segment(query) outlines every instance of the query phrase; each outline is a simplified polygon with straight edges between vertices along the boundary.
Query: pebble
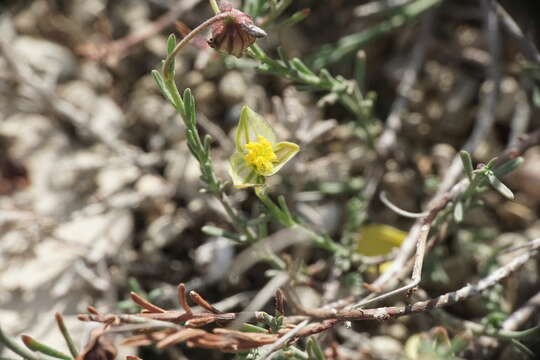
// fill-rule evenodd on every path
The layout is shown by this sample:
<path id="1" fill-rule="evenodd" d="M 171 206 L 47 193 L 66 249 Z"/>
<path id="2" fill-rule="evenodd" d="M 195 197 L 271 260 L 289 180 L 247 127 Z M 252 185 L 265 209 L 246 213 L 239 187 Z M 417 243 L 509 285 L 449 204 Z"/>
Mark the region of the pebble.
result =
<path id="1" fill-rule="evenodd" d="M 230 71 L 222 78 L 219 84 L 219 91 L 221 98 L 225 103 L 229 105 L 233 105 L 241 102 L 248 90 L 247 85 L 241 73 L 237 71 Z"/>
<path id="2" fill-rule="evenodd" d="M 14 43 L 14 49 L 20 57 L 29 63 L 43 78 L 47 82 L 54 83 L 58 81 L 63 81 L 74 76 L 77 69 L 77 63 L 75 58 L 69 49 L 53 42 L 28 36 L 18 36 Z"/>

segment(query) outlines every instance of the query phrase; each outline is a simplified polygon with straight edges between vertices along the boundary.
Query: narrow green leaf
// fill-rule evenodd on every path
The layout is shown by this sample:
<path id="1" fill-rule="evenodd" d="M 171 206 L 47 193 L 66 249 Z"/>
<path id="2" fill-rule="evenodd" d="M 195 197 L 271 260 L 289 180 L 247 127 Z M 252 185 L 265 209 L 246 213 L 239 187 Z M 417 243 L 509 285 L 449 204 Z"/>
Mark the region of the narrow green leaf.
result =
<path id="1" fill-rule="evenodd" d="M 488 171 L 487 176 L 488 180 L 491 186 L 503 196 L 510 200 L 514 200 L 514 196 L 512 191 L 497 178 L 492 171 Z"/>
<path id="2" fill-rule="evenodd" d="M 320 74 L 319 76 L 325 81 L 326 81 L 331 84 L 335 84 L 336 80 L 335 79 L 326 68 L 324 68 L 320 70 Z"/>
<path id="3" fill-rule="evenodd" d="M 278 203 L 281 208 L 281 209 L 285 215 L 286 214 L 293 222 L 293 218 L 292 214 L 289 209 L 284 196 L 283 195 L 279 195 L 281 196 L 278 196 Z"/>
<path id="4" fill-rule="evenodd" d="M 213 144 L 213 139 L 211 135 L 207 134 L 204 137 L 203 143 L 204 145 L 204 149 L 207 155 L 208 154 L 210 153 L 210 149 L 212 142 Z"/>
<path id="5" fill-rule="evenodd" d="M 190 128 L 186 132 L 187 143 L 190 150 L 199 162 L 205 159 L 201 151 L 200 146 L 198 142 L 198 139 L 195 134 Z"/>
<path id="6" fill-rule="evenodd" d="M 283 48 L 280 45 L 277 49 L 278 54 L 282 62 L 284 63 L 287 68 L 291 69 L 291 65 L 285 53 L 284 52 Z"/>
<path id="7" fill-rule="evenodd" d="M 201 228 L 202 232 L 210 236 L 214 236 L 218 237 L 223 236 L 223 235 L 225 232 L 226 231 L 222 229 L 211 225 L 206 225 Z"/>
<path id="8" fill-rule="evenodd" d="M 295 13 L 287 19 L 277 25 L 276 27 L 281 29 L 281 28 L 285 27 L 292 26 L 302 21 L 308 17 L 310 15 L 311 11 L 309 8 L 305 8 Z"/>
<path id="9" fill-rule="evenodd" d="M 453 214 L 454 220 L 456 223 L 460 223 L 463 221 L 464 213 L 464 209 L 463 202 L 460 200 L 458 200 L 455 205 L 454 208 Z"/>
<path id="10" fill-rule="evenodd" d="M 540 108 L 540 88 L 538 87 L 534 87 L 532 95 L 532 102 L 535 107 Z"/>
<path id="11" fill-rule="evenodd" d="M 190 126 L 195 127 L 196 125 L 196 109 L 195 100 L 190 89 L 188 87 L 184 92 L 183 99 L 186 119 L 185 120 Z"/>
<path id="12" fill-rule="evenodd" d="M 505 163 L 493 170 L 493 172 L 497 178 L 502 178 L 505 176 L 510 173 L 518 167 L 524 162 L 524 158 L 522 157 L 518 157 L 514 159 Z"/>
<path id="13" fill-rule="evenodd" d="M 315 337 L 310 337 L 307 341 L 307 347 L 308 359 L 311 360 L 324 360 L 326 359 L 323 352 L 318 343 L 314 338 Z"/>
<path id="14" fill-rule="evenodd" d="M 174 79 L 175 62 L 175 58 L 173 57 L 170 62 L 167 68 L 167 69 L 162 70 L 164 71 L 164 75 L 166 79 Z M 167 44 L 168 52 L 169 56 L 172 52 L 176 44 L 176 38 L 174 34 L 171 34 L 168 39 Z"/>
<path id="15" fill-rule="evenodd" d="M 236 241 L 240 242 L 244 242 L 245 241 L 245 237 L 244 236 L 235 234 L 227 231 L 215 226 L 209 225 L 204 225 L 201 230 L 204 234 L 215 237 L 223 237 Z"/>
<path id="16" fill-rule="evenodd" d="M 66 326 L 65 327 L 65 323 L 61 314 L 57 312 L 55 315 L 55 320 L 56 318 L 57 325 L 64 339 L 73 358 L 76 358 L 79 354 L 78 350 Z"/>
<path id="17" fill-rule="evenodd" d="M 442 3 L 442 0 L 419 0 L 412 1 L 403 6 L 397 14 L 384 20 L 357 33 L 354 33 L 341 38 L 337 43 L 323 45 L 318 52 L 311 56 L 313 68 L 318 69 L 341 60 L 346 56 L 364 47 L 373 40 L 410 22 L 415 20 L 428 10 Z"/>
<path id="18" fill-rule="evenodd" d="M 492 170 L 493 167 L 496 162 L 497 162 L 498 158 L 496 157 L 488 161 L 488 162 L 484 167 L 483 169 L 487 169 Z"/>
<path id="19" fill-rule="evenodd" d="M 244 332 L 259 333 L 264 333 L 268 334 L 268 330 L 264 328 L 254 325 L 247 323 L 243 323 L 240 329 L 240 330 Z"/>
<path id="20" fill-rule="evenodd" d="M 510 341 L 512 342 L 512 343 L 515 347 L 517 349 L 525 355 L 532 359 L 536 358 L 535 357 L 535 353 L 530 349 L 522 343 L 519 341 L 514 339 Z"/>
<path id="21" fill-rule="evenodd" d="M 178 108 L 178 106 L 175 102 L 169 91 L 166 87 L 163 79 L 160 73 L 156 70 L 152 70 L 152 72 L 151 73 L 163 96 L 176 108 Z"/>
<path id="22" fill-rule="evenodd" d="M 471 182 L 473 179 L 473 173 L 474 169 L 472 163 L 471 157 L 469 153 L 467 151 L 463 150 L 461 152 L 460 150 L 460 155 L 461 159 L 465 172 Z"/>
<path id="23" fill-rule="evenodd" d="M 72 358 L 68 355 L 39 342 L 27 335 L 22 335 L 23 342 L 30 350 L 42 353 L 46 355 L 64 360 L 72 360 Z"/>
<path id="24" fill-rule="evenodd" d="M 267 57 L 265 52 L 264 51 L 260 46 L 255 43 L 250 47 L 256 57 L 262 61 L 263 59 Z"/>
<path id="25" fill-rule="evenodd" d="M 317 75 L 313 72 L 298 58 L 294 58 L 291 60 L 291 64 L 293 67 L 295 69 L 301 73 L 305 74 L 309 76 L 317 77 Z"/>
<path id="26" fill-rule="evenodd" d="M 162 93 L 165 93 L 165 87 L 163 79 L 159 71 L 158 71 L 154 69 L 151 73 L 156 83 L 160 89 Z"/>
<path id="27" fill-rule="evenodd" d="M 361 50 L 357 52 L 355 66 L 355 78 L 359 89 L 361 94 L 365 93 L 366 71 L 366 55 L 365 51 Z"/>
<path id="28" fill-rule="evenodd" d="M 176 37 L 174 34 L 170 34 L 167 41 L 167 46 L 168 54 L 171 54 L 173 51 L 176 45 Z"/>
<path id="29" fill-rule="evenodd" d="M 1 344 L 8 348 L 12 351 L 20 356 L 24 359 L 29 360 L 39 360 L 40 357 L 34 353 L 29 351 L 18 342 L 17 342 L 10 337 L 6 336 L 2 329 L 0 325 L 0 344 Z"/>

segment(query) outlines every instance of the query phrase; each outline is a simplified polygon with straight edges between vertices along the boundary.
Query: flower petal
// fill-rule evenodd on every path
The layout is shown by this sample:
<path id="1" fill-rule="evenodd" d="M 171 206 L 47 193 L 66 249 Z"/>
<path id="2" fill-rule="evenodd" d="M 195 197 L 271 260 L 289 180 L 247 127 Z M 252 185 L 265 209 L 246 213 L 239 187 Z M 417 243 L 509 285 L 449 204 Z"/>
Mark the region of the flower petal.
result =
<path id="1" fill-rule="evenodd" d="M 408 234 L 391 226 L 378 224 L 371 224 L 369 225 L 365 225 L 361 228 L 360 235 L 358 242 L 357 252 L 365 256 L 374 256 L 385 255 L 391 252 L 391 250 L 400 246 Z"/>
<path id="2" fill-rule="evenodd" d="M 245 105 L 242 109 L 238 127 L 237 126 L 235 141 L 237 151 L 240 152 L 244 151 L 244 146 L 249 142 L 256 142 L 259 135 L 265 138 L 273 145 L 277 142 L 275 133 L 267 121 L 263 117 L 252 110 Z"/>
<path id="3" fill-rule="evenodd" d="M 270 176 L 274 174 L 280 170 L 287 162 L 299 152 L 300 148 L 297 144 L 289 142 L 279 142 L 274 146 L 273 150 L 277 157 L 277 161 L 273 165 L 273 167 L 271 171 L 261 174 L 265 176 Z"/>
<path id="4" fill-rule="evenodd" d="M 233 185 L 237 188 L 244 188 L 256 186 L 260 186 L 264 185 L 265 181 L 264 176 L 261 176 L 256 173 L 253 167 L 248 164 L 245 160 L 243 154 L 239 152 L 235 152 L 230 159 L 230 165 L 231 165 L 229 173 L 233 181 Z"/>

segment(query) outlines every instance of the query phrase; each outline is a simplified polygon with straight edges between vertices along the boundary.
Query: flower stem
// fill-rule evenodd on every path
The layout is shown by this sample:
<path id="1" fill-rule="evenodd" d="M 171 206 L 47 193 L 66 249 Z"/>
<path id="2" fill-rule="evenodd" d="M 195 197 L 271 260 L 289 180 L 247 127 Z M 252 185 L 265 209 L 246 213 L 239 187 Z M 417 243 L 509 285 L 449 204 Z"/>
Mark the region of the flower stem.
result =
<path id="1" fill-rule="evenodd" d="M 221 11 L 218 5 L 216 0 L 209 0 L 210 4 L 210 5 L 212 8 L 212 9 L 216 15 L 220 13 Z"/>
<path id="2" fill-rule="evenodd" d="M 20 345 L 16 342 L 4 334 L 1 328 L 0 329 L 0 343 L 4 344 L 5 346 L 20 356 L 24 359 L 29 360 L 38 360 L 39 358 L 37 355 L 29 351 L 21 345 Z"/>
<path id="3" fill-rule="evenodd" d="M 73 358 L 78 358 L 76 357 L 80 354 L 79 353 L 69 332 L 60 313 L 57 312 L 55 315 L 55 318 L 57 322 L 57 325 L 61 332 L 65 340 L 71 354 Z"/>
<path id="4" fill-rule="evenodd" d="M 198 26 L 182 39 L 175 47 L 171 53 L 169 53 L 163 64 L 162 69 L 163 76 L 165 80 L 170 80 L 172 77 L 170 71 L 169 71 L 171 63 L 175 57 L 192 39 L 203 31 L 209 26 L 218 21 L 223 20 L 231 16 L 231 11 L 223 12 L 218 14 L 207 20 Z"/>
<path id="5" fill-rule="evenodd" d="M 313 242 L 319 247 L 327 250 L 333 253 L 341 255 L 347 255 L 348 251 L 343 247 L 336 243 L 329 237 L 326 235 L 320 234 L 294 219 L 285 204 L 284 200 L 280 200 L 281 207 L 279 206 L 267 195 L 264 187 L 255 187 L 255 193 L 257 196 L 265 206 L 270 214 L 281 224 L 286 227 L 291 228 L 295 227 L 307 233 Z"/>
<path id="6" fill-rule="evenodd" d="M 257 196 L 265 206 L 272 216 L 284 226 L 287 227 L 291 227 L 297 224 L 297 223 L 291 216 L 286 213 L 276 204 L 274 202 L 266 193 L 266 189 L 263 187 L 255 187 L 255 193 Z"/>

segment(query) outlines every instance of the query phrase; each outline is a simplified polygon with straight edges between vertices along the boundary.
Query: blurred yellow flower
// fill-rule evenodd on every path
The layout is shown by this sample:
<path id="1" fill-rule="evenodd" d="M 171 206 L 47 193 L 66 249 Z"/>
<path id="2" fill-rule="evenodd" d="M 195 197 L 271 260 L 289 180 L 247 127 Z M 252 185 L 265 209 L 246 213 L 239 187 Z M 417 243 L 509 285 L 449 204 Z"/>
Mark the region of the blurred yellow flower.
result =
<path id="1" fill-rule="evenodd" d="M 407 236 L 407 232 L 405 232 L 388 225 L 374 224 L 367 225 L 364 225 L 361 229 L 358 241 L 357 252 L 365 256 L 380 256 L 389 254 L 394 249 L 400 247 L 403 241 Z M 386 271 L 392 262 L 385 262 L 379 266 L 379 271 L 382 272 Z"/>
<path id="2" fill-rule="evenodd" d="M 234 187 L 243 188 L 265 185 L 266 177 L 273 175 L 277 172 L 291 159 L 297 154 L 300 148 L 297 144 L 283 141 L 279 142 L 273 130 L 266 120 L 261 116 L 253 111 L 245 105 L 242 110 L 238 126 L 236 130 L 235 143 L 235 151 L 230 160 L 230 174 L 233 180 Z"/>

